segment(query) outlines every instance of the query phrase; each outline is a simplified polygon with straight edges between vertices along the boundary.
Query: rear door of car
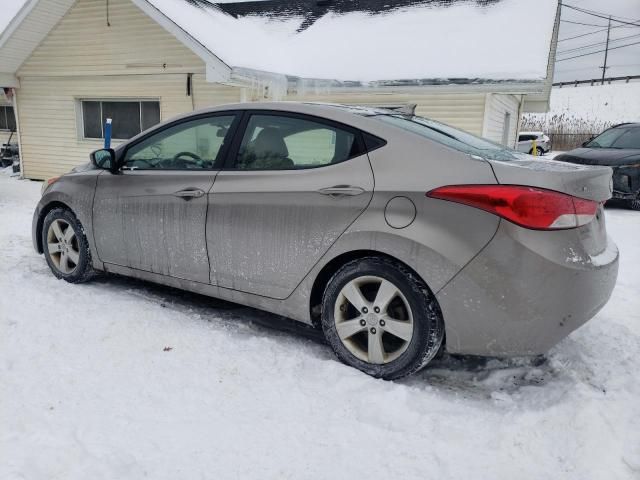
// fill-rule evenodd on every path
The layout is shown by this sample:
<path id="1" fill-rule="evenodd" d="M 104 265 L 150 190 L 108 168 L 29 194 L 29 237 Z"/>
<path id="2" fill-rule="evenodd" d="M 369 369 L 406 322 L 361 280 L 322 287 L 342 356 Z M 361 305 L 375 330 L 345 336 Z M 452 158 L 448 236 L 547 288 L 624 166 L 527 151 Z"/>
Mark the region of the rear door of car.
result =
<path id="1" fill-rule="evenodd" d="M 94 204 L 93 221 L 97 251 L 102 262 L 209 284 L 210 269 L 206 245 L 207 196 L 224 159 L 238 117 L 233 113 L 226 113 L 204 116 L 187 120 L 153 133 L 128 147 L 124 154 L 124 167 L 116 174 L 105 173 L 99 176 Z"/>
<path id="2" fill-rule="evenodd" d="M 245 113 L 224 170 L 218 174 L 210 196 L 206 235 L 211 265 L 211 280 L 219 286 L 273 298 L 286 298 L 330 247 L 368 205 L 373 193 L 373 175 L 360 131 L 350 127 L 314 117 L 291 113 L 264 111 L 251 111 Z"/>
<path id="3" fill-rule="evenodd" d="M 518 141 L 517 150 L 521 152 L 528 153 L 532 148 L 532 141 L 534 137 L 533 135 L 525 134 L 520 134 L 519 137 Z"/>

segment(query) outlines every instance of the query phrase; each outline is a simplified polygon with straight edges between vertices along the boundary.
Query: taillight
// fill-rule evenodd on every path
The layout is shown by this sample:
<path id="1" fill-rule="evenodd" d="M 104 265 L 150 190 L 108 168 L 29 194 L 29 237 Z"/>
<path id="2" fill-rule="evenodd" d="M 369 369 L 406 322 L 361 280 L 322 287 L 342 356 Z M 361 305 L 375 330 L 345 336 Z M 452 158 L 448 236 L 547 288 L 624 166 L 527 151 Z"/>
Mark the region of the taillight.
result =
<path id="1" fill-rule="evenodd" d="M 594 201 L 579 198 L 555 191 L 525 186 L 501 185 L 455 185 L 436 188 L 425 195 L 431 198 L 441 199 L 468 205 L 492 213 L 523 227 L 532 229 L 547 230 L 575 228 L 587 224 L 595 218 L 599 203 Z"/>

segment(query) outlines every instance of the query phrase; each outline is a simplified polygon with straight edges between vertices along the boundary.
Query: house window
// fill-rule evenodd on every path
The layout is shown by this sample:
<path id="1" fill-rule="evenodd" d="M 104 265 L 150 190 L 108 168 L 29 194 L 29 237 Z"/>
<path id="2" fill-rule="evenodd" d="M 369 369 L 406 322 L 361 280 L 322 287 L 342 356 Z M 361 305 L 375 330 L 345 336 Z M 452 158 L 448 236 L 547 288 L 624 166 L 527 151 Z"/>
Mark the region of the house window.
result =
<path id="1" fill-rule="evenodd" d="M 83 137 L 89 139 L 104 139 L 103 127 L 107 118 L 112 118 L 112 139 L 126 140 L 134 136 L 160 122 L 160 105 L 158 101 L 113 101 L 81 100 L 82 114 Z"/>
<path id="2" fill-rule="evenodd" d="M 11 106 L 0 106 L 0 130 L 16 131 L 16 122 L 13 107 Z"/>

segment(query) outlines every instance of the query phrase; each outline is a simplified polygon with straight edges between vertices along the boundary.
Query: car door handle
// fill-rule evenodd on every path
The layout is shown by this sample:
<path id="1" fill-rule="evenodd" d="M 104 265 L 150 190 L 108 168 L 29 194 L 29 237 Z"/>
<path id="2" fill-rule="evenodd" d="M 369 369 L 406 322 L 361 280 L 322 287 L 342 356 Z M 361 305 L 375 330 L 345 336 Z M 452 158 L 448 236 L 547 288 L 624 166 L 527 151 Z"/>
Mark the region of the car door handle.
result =
<path id="1" fill-rule="evenodd" d="M 323 188 L 317 191 L 324 195 L 328 195 L 335 198 L 343 196 L 353 196 L 360 195 L 366 191 L 360 187 L 355 186 L 343 185 L 338 185 L 336 186 Z"/>
<path id="2" fill-rule="evenodd" d="M 199 198 L 206 194 L 203 190 L 195 188 L 189 188 L 174 193 L 173 195 L 177 197 L 182 198 L 187 201 L 193 198 Z"/>

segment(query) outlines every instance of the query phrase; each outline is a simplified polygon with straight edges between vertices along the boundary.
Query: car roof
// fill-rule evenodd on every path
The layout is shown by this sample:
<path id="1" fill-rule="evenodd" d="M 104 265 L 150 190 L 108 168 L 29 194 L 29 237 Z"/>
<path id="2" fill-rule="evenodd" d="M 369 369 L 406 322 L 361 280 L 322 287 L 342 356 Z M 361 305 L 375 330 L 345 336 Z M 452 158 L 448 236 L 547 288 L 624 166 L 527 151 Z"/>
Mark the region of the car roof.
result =
<path id="1" fill-rule="evenodd" d="M 625 122 L 627 123 L 622 123 L 615 125 L 609 128 L 623 128 L 621 127 L 627 128 L 631 127 L 632 128 L 640 127 L 640 123 L 630 122 Z"/>
<path id="2" fill-rule="evenodd" d="M 185 116 L 201 113 L 217 112 L 228 110 L 275 110 L 280 111 L 305 113 L 318 115 L 332 111 L 340 111 L 349 114 L 369 116 L 373 115 L 394 113 L 393 111 L 378 107 L 351 105 L 323 102 L 272 101 L 268 102 L 250 102 L 226 104 L 206 108 L 192 112 Z"/>
<path id="3" fill-rule="evenodd" d="M 340 117 L 347 121 L 355 116 L 370 116 L 380 114 L 388 114 L 393 112 L 385 109 L 362 106 L 345 105 L 332 103 L 283 101 L 270 102 L 250 102 L 226 104 L 208 107 L 190 112 L 171 118 L 169 121 L 174 121 L 202 114 L 230 111 L 261 110 L 267 110 L 313 115 L 330 118 L 335 116 Z"/>
<path id="4" fill-rule="evenodd" d="M 196 110 L 172 117 L 137 135 L 117 147 L 121 148 L 152 132 L 163 128 L 167 125 L 187 120 L 191 118 L 212 113 L 247 111 L 275 111 L 315 116 L 347 125 L 375 134 L 375 130 L 387 128 L 368 118 L 375 115 L 394 114 L 398 113 L 386 109 L 362 106 L 353 106 L 340 104 L 284 101 L 278 102 L 252 102 L 225 104 Z"/>

